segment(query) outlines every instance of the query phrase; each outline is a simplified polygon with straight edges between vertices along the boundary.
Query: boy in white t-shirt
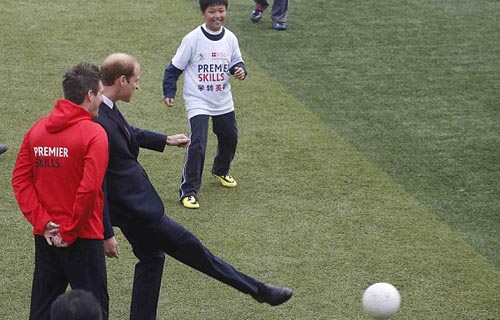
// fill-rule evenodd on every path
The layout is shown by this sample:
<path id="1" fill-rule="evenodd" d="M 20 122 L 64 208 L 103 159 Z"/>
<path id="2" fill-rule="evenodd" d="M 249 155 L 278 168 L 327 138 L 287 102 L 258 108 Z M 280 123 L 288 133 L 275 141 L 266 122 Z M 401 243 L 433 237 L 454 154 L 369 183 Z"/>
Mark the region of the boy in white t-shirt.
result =
<path id="1" fill-rule="evenodd" d="M 199 26 L 184 37 L 175 55 L 165 70 L 163 82 L 164 103 L 170 107 L 174 106 L 174 100 L 177 88 L 177 81 L 181 74 L 185 72 L 183 94 L 190 127 L 190 144 L 186 153 L 180 189 L 180 200 L 184 207 L 192 209 L 200 208 L 197 196 L 200 190 L 208 135 L 208 120 L 212 118 L 213 130 L 218 140 L 217 150 L 212 167 L 212 174 L 226 187 L 236 187 L 237 183 L 229 173 L 231 163 L 234 157 L 238 140 L 238 131 L 231 91 L 230 79 L 231 75 L 240 80 L 244 80 L 247 74 L 236 36 L 224 26 L 228 4 L 228 0 L 199 0 L 200 7 L 205 23 Z"/>

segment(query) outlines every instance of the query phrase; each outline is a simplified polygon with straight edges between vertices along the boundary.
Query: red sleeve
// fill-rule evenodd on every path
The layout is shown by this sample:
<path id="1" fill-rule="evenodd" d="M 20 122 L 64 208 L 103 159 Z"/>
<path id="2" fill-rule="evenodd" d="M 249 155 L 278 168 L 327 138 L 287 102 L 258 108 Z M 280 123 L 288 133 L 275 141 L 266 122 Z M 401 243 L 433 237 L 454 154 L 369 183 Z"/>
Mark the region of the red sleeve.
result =
<path id="1" fill-rule="evenodd" d="M 73 207 L 73 216 L 71 225 L 65 226 L 61 226 L 60 231 L 62 238 L 70 245 L 79 237 L 81 229 L 87 224 L 89 217 L 95 209 L 98 196 L 102 193 L 102 186 L 104 177 L 108 163 L 108 142 L 106 132 L 97 124 L 92 122 L 92 125 L 97 126 L 96 134 L 89 140 L 84 158 L 84 168 L 82 178 L 79 185 Z M 84 129 L 89 130 L 90 128 Z"/>
<path id="2" fill-rule="evenodd" d="M 33 172 L 34 160 L 33 160 L 31 147 L 29 141 L 29 136 L 31 131 L 28 131 L 23 140 L 14 168 L 12 178 L 12 183 L 14 194 L 20 209 L 34 228 L 33 232 L 38 235 L 42 235 L 48 222 L 52 220 L 46 209 L 44 208 L 39 199 L 33 183 Z"/>

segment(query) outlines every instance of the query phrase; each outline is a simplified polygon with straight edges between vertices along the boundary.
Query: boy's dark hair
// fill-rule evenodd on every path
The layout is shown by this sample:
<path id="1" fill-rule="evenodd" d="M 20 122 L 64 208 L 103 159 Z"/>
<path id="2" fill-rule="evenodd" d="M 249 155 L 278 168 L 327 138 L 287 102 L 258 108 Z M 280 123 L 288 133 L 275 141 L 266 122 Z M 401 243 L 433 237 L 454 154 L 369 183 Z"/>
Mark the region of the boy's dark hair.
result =
<path id="1" fill-rule="evenodd" d="M 227 10 L 228 4 L 228 0 L 199 0 L 200 10 L 203 12 L 209 7 L 211 6 L 222 5 L 226 7 Z"/>
<path id="2" fill-rule="evenodd" d="M 51 320 L 102 320 L 103 316 L 101 307 L 92 293 L 84 290 L 74 289 L 76 290 L 69 291 L 59 296 L 53 303 L 50 310 L 50 316 Z"/>
<path id="3" fill-rule="evenodd" d="M 73 102 L 74 103 L 79 105 L 83 103 L 86 96 L 89 90 L 93 91 L 96 95 L 99 91 L 99 84 L 101 80 L 101 74 L 97 66 L 90 64 L 81 63 L 65 73 L 62 84 L 63 88 L 64 98 Z"/>

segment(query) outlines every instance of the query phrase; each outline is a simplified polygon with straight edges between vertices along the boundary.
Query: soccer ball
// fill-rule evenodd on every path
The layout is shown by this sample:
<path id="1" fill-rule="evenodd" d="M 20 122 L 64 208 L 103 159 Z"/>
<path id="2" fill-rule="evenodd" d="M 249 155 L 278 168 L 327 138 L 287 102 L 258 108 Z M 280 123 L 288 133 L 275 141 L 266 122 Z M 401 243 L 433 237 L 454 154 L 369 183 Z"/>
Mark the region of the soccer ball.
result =
<path id="1" fill-rule="evenodd" d="M 401 298 L 397 289 L 392 284 L 380 282 L 381 283 L 376 283 L 368 287 L 364 292 L 362 298 L 362 305 L 365 312 L 374 319 L 387 319 L 396 314 L 400 307 Z"/>

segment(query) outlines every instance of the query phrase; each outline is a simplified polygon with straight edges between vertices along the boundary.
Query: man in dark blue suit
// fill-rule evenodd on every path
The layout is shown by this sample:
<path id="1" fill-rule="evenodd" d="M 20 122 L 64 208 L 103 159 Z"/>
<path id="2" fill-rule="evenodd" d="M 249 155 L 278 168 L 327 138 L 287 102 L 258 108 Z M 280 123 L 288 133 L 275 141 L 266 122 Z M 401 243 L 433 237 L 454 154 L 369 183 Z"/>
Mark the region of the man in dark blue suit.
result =
<path id="1" fill-rule="evenodd" d="M 139 88 L 140 66 L 136 59 L 130 55 L 118 53 L 107 56 L 101 67 L 104 88 L 103 101 L 99 110 L 99 117 L 95 120 L 103 126 L 108 135 L 110 153 L 104 188 L 106 196 L 105 218 L 105 251 L 108 256 L 115 257 L 119 256 L 118 244 L 115 238 L 111 225 L 119 227 L 131 245 L 134 253 L 139 260 L 135 267 L 130 319 L 152 320 L 156 318 L 156 312 L 165 257 L 165 253 L 185 264 L 242 292 L 250 295 L 257 301 L 275 306 L 286 302 L 292 295 L 292 290 L 263 283 L 240 272 L 223 260 L 214 255 L 192 234 L 181 225 L 165 215 L 163 203 L 144 170 L 137 160 L 140 147 L 162 152 L 166 145 L 184 147 L 188 146 L 189 140 L 183 133 L 171 136 L 131 127 L 115 105 L 118 100 L 129 102 L 134 92 Z"/>

